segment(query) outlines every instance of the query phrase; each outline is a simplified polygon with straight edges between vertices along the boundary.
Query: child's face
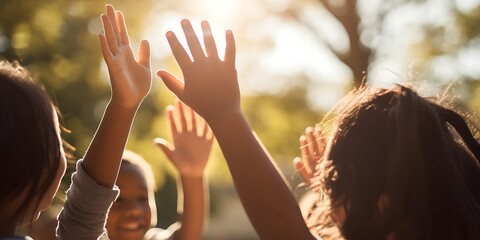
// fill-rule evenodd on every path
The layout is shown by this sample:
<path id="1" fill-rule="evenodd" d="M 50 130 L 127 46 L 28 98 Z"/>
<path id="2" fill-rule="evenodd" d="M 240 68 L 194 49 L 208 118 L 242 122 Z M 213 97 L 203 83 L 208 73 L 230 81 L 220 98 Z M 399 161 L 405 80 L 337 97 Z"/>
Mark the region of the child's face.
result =
<path id="1" fill-rule="evenodd" d="M 150 228 L 151 218 L 151 210 L 149 204 L 148 189 L 146 180 L 140 170 L 136 167 L 129 164 L 124 164 L 122 163 L 116 185 L 120 188 L 120 195 L 117 200 L 113 203 L 109 213 L 106 225 L 110 239 L 115 240 L 138 240 L 142 239 L 147 230 Z"/>

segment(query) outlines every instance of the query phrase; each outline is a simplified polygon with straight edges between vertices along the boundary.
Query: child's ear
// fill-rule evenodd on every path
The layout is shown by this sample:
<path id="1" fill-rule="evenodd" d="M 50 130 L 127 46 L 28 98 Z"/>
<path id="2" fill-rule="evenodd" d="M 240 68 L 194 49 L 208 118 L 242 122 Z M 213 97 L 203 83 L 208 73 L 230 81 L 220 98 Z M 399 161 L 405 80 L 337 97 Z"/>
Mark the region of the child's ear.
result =
<path id="1" fill-rule="evenodd" d="M 380 195 L 378 202 L 378 207 L 381 213 L 384 213 L 385 209 L 389 204 L 390 200 L 388 196 L 384 193 Z"/>

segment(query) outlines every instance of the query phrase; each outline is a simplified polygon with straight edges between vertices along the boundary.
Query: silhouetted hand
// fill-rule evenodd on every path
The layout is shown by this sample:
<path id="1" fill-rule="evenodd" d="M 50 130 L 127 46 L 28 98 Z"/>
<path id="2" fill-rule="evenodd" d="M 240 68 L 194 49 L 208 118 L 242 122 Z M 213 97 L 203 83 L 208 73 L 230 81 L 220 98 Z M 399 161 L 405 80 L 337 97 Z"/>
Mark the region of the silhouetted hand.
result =
<path id="1" fill-rule="evenodd" d="M 226 31 L 226 48 L 224 60 L 220 60 L 214 40 L 208 22 L 202 22 L 202 27 L 206 53 L 203 50 L 189 20 L 182 20 L 182 25 L 193 60 L 191 60 L 185 49 L 179 42 L 176 36 L 173 32 L 169 31 L 166 35 L 173 53 L 183 73 L 184 82 L 180 80 L 169 72 L 162 70 L 157 73 L 162 79 L 168 88 L 182 101 L 191 107 L 208 121 L 216 119 L 226 113 L 240 111 L 240 96 L 235 65 L 235 43 L 233 35 L 231 31 Z"/>

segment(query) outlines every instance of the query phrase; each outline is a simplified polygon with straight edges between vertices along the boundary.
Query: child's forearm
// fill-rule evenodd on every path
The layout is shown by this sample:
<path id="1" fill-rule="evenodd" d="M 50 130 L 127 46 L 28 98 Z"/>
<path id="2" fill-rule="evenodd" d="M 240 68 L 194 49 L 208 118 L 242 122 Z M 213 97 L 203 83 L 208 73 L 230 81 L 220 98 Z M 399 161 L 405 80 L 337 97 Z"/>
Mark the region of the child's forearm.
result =
<path id="1" fill-rule="evenodd" d="M 123 152 L 127 141 L 131 126 L 137 110 L 138 106 L 127 108 L 122 107 L 110 102 L 107 106 L 103 117 L 95 135 L 85 155 L 82 165 L 85 170 L 89 175 L 93 179 L 100 185 L 111 188 L 115 183 L 120 165 Z"/>
<path id="2" fill-rule="evenodd" d="M 106 213 L 114 200 L 117 198 L 119 192 L 118 188 L 108 188 L 100 185 L 86 174 L 82 166 L 84 162 L 77 162 L 77 169 L 71 179 L 72 183 L 67 193 L 67 200 L 58 216 L 58 225 L 56 233 L 59 240 L 75 240 L 96 239 L 106 234 L 104 227 L 106 218 Z"/>
<path id="3" fill-rule="evenodd" d="M 221 118 L 210 119 L 209 123 L 215 135 L 227 162 L 237 191 L 240 198 L 250 220 L 259 235 L 261 239 L 313 239 L 303 220 L 299 207 L 288 186 L 284 181 L 283 177 L 271 160 L 268 154 L 253 133 L 242 113 L 239 111 L 222 114 Z"/>
<path id="4" fill-rule="evenodd" d="M 111 189 L 114 185 L 117 177 L 121 159 L 128 136 L 132 122 L 136 113 L 137 107 L 131 108 L 123 108 L 110 102 L 107 106 L 103 117 L 95 135 L 87 151 L 82 163 L 77 166 L 76 180 L 72 180 L 72 185 L 67 195 L 67 200 L 59 216 L 59 226 L 57 232 L 60 239 L 76 239 L 97 238 L 104 233 L 105 220 L 109 207 L 118 194 L 118 189 Z M 91 197 L 100 197 L 100 199 L 94 199 Z"/>
<path id="5" fill-rule="evenodd" d="M 180 207 L 184 209 L 180 209 L 181 214 L 180 217 L 181 227 L 175 235 L 175 239 L 179 240 L 184 239 L 193 240 L 202 239 L 205 219 L 205 215 L 207 214 L 209 207 L 209 193 L 208 186 L 205 180 L 204 176 L 185 176 L 181 175 L 180 178 L 181 184 L 178 185 L 179 191 L 178 198 Z"/>

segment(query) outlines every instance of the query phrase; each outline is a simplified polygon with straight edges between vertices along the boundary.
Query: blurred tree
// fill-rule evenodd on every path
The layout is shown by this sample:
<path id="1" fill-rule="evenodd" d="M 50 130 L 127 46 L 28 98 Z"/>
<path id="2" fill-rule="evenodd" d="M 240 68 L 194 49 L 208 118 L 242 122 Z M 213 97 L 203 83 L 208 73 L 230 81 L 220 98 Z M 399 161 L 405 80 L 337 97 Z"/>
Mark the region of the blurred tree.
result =
<path id="1" fill-rule="evenodd" d="M 440 24 L 433 21 L 425 21 L 420 26 L 423 32 L 420 38 L 411 46 L 410 50 L 412 57 L 417 63 L 415 66 L 415 70 L 418 75 L 417 78 L 431 79 L 435 88 L 444 89 L 452 85 L 456 92 L 459 98 L 478 110 L 480 110 L 480 46 L 480 3 L 469 7 L 464 6 L 460 1 L 451 2 L 445 3 L 444 8 L 448 13 L 445 17 L 446 20 Z"/>
<path id="2" fill-rule="evenodd" d="M 28 1 L 0 0 L 0 57 L 9 60 L 17 60 L 27 67 L 38 80 L 46 85 L 47 89 L 56 100 L 64 116 L 64 125 L 73 132 L 62 136 L 78 150 L 73 153 L 76 158 L 82 157 L 94 133 L 110 95 L 108 78 L 101 54 L 96 34 L 103 31 L 99 17 L 104 10 L 104 4 L 109 3 L 114 4 L 116 8 L 124 12 L 131 39 L 135 49 L 143 30 L 144 23 L 148 20 L 146 14 L 154 1 L 137 2 L 133 1 L 74 1 L 48 0 Z M 306 126 L 315 124 L 320 119 L 317 113 L 309 108 L 305 100 L 305 89 L 294 89 L 279 96 L 264 94 L 245 98 L 244 105 L 247 114 L 258 133 L 275 156 L 286 164 L 290 164 L 293 156 L 298 154 L 297 138 Z M 176 219 L 175 186 L 173 168 L 167 161 L 163 153 L 154 146 L 151 140 L 155 137 L 166 137 L 168 133 L 166 120 L 163 116 L 166 105 L 173 103 L 174 96 L 160 83 L 155 82 L 150 95 L 145 101 L 137 116 L 129 139 L 128 148 L 143 155 L 155 170 L 158 184 L 161 190 L 157 192 L 157 202 L 159 206 L 160 226 L 166 226 Z M 216 145 L 208 171 L 213 183 L 231 187 L 229 174 L 220 150 Z M 153 59 L 155 64 L 174 66 L 176 61 L 169 54 L 166 59 Z M 69 182 L 68 176 L 64 181 Z"/>
<path id="3" fill-rule="evenodd" d="M 402 64 L 416 63 L 411 70 L 415 79 L 435 79 L 427 83 L 429 87 L 442 89 L 454 80 L 462 80 L 457 92 L 472 106 L 480 108 L 479 60 L 480 50 L 480 9 L 478 1 L 438 0 L 222 0 L 96 1 L 40 0 L 32 1 L 0 0 L 0 58 L 20 61 L 42 82 L 57 100 L 64 115 L 65 125 L 73 133 L 64 135 L 65 139 L 77 148 L 76 157 L 80 158 L 90 142 L 109 96 L 109 85 L 96 34 L 102 31 L 99 15 L 104 11 L 103 4 L 110 3 L 124 12 L 134 48 L 138 45 L 139 37 L 145 34 L 151 38 L 153 71 L 162 68 L 170 69 L 177 75 L 182 76 L 163 37 L 166 30 L 174 29 L 182 18 L 211 21 L 213 30 L 232 28 L 236 35 L 238 54 L 237 64 L 243 96 L 242 106 L 252 126 L 291 181 L 291 159 L 298 154 L 298 138 L 307 126 L 314 125 L 343 93 L 359 85 L 366 70 L 370 82 L 372 69 L 394 59 L 407 58 Z M 165 186 L 156 196 L 161 209 L 169 216 L 162 224 L 170 224 L 175 207 L 173 169 L 164 156 L 151 142 L 154 137 L 167 137 L 168 130 L 163 108 L 173 102 L 174 96 L 157 80 L 138 114 L 127 147 L 144 156 L 154 167 L 159 187 Z M 212 185 L 231 188 L 231 179 L 220 149 L 215 145 L 207 170 Z M 211 201 L 222 201 L 213 192 Z M 221 45 L 223 36 L 216 36 Z"/>
<path id="4" fill-rule="evenodd" d="M 453 81 L 464 80 L 465 84 L 461 85 L 464 100 L 469 100 L 475 91 L 470 91 L 480 77 L 480 71 L 478 67 L 478 60 L 474 60 L 480 51 L 480 42 L 479 38 L 480 30 L 480 3 L 473 1 L 400 0 L 307 0 L 305 1 L 291 1 L 289 8 L 284 8 L 279 13 L 286 17 L 301 23 L 315 33 L 319 42 L 328 46 L 334 55 L 352 71 L 354 87 L 359 85 L 367 70 L 372 70 L 372 66 L 385 66 L 382 62 L 394 58 L 408 58 L 394 60 L 405 65 L 415 64 L 409 77 L 427 79 L 431 88 L 442 89 Z M 326 28 L 330 21 L 325 21 L 325 16 L 321 16 L 321 12 L 317 11 L 317 20 L 310 16 L 306 9 L 316 5 L 315 3 L 322 6 L 336 21 L 339 28 L 347 39 L 348 45 L 346 49 L 341 46 L 341 41 L 333 41 L 320 28 Z M 401 25 L 402 20 L 408 22 Z"/>
<path id="5" fill-rule="evenodd" d="M 368 68 L 372 51 L 365 43 L 361 41 L 361 31 L 362 33 L 361 18 L 357 10 L 357 0 L 345 0 L 341 1 L 335 0 L 318 0 L 323 6 L 340 24 L 348 39 L 348 49 L 339 49 L 335 42 L 331 42 L 323 40 L 322 42 L 328 46 L 338 59 L 346 65 L 352 72 L 353 77 L 352 82 L 355 87 L 359 87 L 365 75 L 365 73 Z M 299 8 L 288 8 L 283 14 L 289 16 L 305 25 L 318 34 L 316 27 L 316 22 L 313 22 L 303 16 L 301 11 L 294 11 Z M 323 39 L 321 35 L 318 35 L 319 39 Z"/>
<path id="6" fill-rule="evenodd" d="M 64 126 L 73 132 L 69 134 L 63 134 L 64 139 L 78 149 L 73 154 L 75 158 L 81 158 L 92 138 L 110 95 L 108 78 L 96 34 L 102 31 L 100 16 L 104 11 L 104 5 L 108 3 L 114 4 L 117 9 L 123 10 L 134 50 L 139 42 L 145 19 L 136 16 L 145 14 L 153 1 L 148 0 L 139 2 L 131 1 L 80 1 L 46 0 L 28 1 L 0 0 L 0 58 L 12 61 L 16 60 L 27 67 L 36 78 L 45 85 L 47 89 L 58 103 L 59 107 L 63 114 Z M 140 110 L 132 132 L 129 148 L 145 156 L 149 162 L 154 163 L 152 155 L 158 155 L 149 135 L 148 140 L 143 139 L 149 132 L 149 127 L 158 118 L 163 117 L 163 108 L 171 98 L 164 97 L 156 99 L 147 99 Z M 159 185 L 163 186 L 164 176 L 164 167 L 154 164 L 156 175 Z M 64 190 L 69 184 L 70 179 L 67 175 L 64 179 Z M 174 218 L 176 215 L 167 212 L 167 218 Z M 166 127 L 159 132 L 166 135 Z M 174 185 L 170 180 L 167 184 Z"/>
<path id="7" fill-rule="evenodd" d="M 0 14 L 0 56 L 9 60 L 18 60 L 30 70 L 47 88 L 58 101 L 60 108 L 64 113 L 65 125 L 75 131 L 74 135 L 66 135 L 65 138 L 80 150 L 77 154 L 82 154 L 88 145 L 100 118 L 105 104 L 109 97 L 109 86 L 96 34 L 101 32 L 102 28 L 99 16 L 103 12 L 106 1 L 56 1 L 50 0 L 28 1 L 2 0 Z M 142 4 L 121 1 L 117 4 L 118 9 L 129 8 L 126 18 L 132 36 L 138 36 L 143 23 L 141 18 L 134 18 L 134 14 L 148 9 L 149 1 L 142 1 Z"/>

